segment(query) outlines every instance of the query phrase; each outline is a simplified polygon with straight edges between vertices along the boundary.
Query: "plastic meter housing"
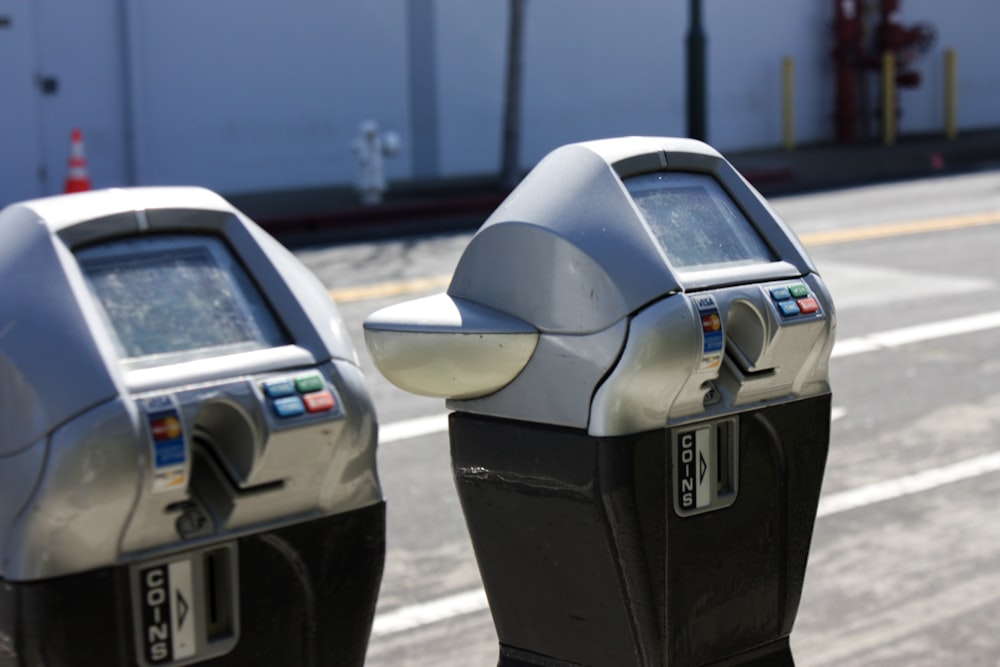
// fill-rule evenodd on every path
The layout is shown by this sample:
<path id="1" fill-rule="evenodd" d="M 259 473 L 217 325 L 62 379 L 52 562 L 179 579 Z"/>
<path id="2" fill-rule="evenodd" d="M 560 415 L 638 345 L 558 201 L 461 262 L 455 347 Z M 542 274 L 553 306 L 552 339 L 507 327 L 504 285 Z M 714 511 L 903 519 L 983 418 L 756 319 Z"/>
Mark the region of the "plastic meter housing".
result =
<path id="1" fill-rule="evenodd" d="M 0 212 L 0 612 L 0 632 L 11 638 L 18 664 L 78 664 L 72 656 L 86 656 L 87 664 L 306 664 L 301 653 L 336 656 L 350 664 L 362 664 L 384 555 L 384 505 L 375 466 L 376 420 L 354 349 L 326 289 L 285 248 L 217 194 L 198 188 L 165 187 L 104 190 L 17 203 Z M 302 620 L 336 626 L 318 634 Z M 159 604 L 175 595 L 185 603 Z"/>
<path id="2" fill-rule="evenodd" d="M 365 322 L 366 343 L 379 370 L 391 381 L 415 393 L 445 397 L 456 410 L 582 428 L 595 437 L 636 432 L 742 406 L 828 392 L 828 362 L 836 319 L 829 294 L 800 242 L 767 203 L 717 151 L 695 140 L 638 137 L 589 142 L 561 147 L 546 157 L 486 221 L 464 251 L 446 294 L 389 307 L 372 314 Z M 560 377 L 560 390 L 552 393 L 549 378 Z"/>
<path id="3" fill-rule="evenodd" d="M 366 343 L 378 368 L 389 380 L 412 392 L 447 398 L 455 477 L 500 636 L 501 654 L 517 664 L 556 659 L 576 664 L 704 664 L 753 650 L 785 653 L 799 594 L 828 444 L 830 395 L 829 364 L 837 319 L 829 291 L 797 238 L 757 191 L 712 147 L 690 139 L 628 137 L 565 145 L 546 156 L 483 224 L 465 249 L 446 293 L 377 311 L 365 321 Z M 544 533 L 545 549 L 531 541 Z"/>

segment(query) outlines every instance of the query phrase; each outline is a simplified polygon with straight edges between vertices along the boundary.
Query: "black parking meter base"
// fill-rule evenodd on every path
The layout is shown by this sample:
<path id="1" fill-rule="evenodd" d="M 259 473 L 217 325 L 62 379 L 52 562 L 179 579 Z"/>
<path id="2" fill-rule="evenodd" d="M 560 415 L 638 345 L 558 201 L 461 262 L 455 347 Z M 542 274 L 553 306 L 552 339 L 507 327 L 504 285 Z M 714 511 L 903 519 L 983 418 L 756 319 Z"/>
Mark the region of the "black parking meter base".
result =
<path id="1" fill-rule="evenodd" d="M 500 656 L 498 662 L 498 667 L 578 667 L 578 663 L 572 663 L 544 656 L 501 644 L 500 647 Z"/>
<path id="2" fill-rule="evenodd" d="M 363 666 L 383 567 L 385 547 L 385 505 L 381 504 L 248 536 L 238 539 L 240 638 L 231 652 L 197 664 L 215 667 L 251 667 L 341 665 Z M 0 667 L 47 667 L 132 666 L 137 664 L 128 565 L 31 583 L 0 582 Z"/>
<path id="3" fill-rule="evenodd" d="M 768 645 L 700 667 L 795 667 L 787 637 Z M 580 667 L 579 663 L 573 663 L 559 660 L 514 648 L 501 644 L 498 667 Z"/>
<path id="4" fill-rule="evenodd" d="M 767 645 L 705 666 L 706 667 L 795 667 L 789 644 L 788 638 L 786 637 L 780 640 Z"/>
<path id="5" fill-rule="evenodd" d="M 788 641 L 800 598 L 829 439 L 830 395 L 739 413 L 739 496 L 729 508 L 683 518 L 675 512 L 670 450 L 671 428 L 620 437 L 595 438 L 580 430 L 453 412 L 450 425 L 455 479 L 501 646 L 499 665 L 754 665 L 792 665 Z"/>

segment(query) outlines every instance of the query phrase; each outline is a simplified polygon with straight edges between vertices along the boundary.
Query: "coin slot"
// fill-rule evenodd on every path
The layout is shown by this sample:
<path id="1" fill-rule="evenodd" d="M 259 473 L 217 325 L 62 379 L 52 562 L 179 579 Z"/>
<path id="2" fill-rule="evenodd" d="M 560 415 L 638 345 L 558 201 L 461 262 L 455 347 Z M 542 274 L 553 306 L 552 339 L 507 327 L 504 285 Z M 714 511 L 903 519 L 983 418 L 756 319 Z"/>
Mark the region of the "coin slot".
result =
<path id="1" fill-rule="evenodd" d="M 736 464 L 734 435 L 733 423 L 727 421 L 719 424 L 716 433 L 716 496 L 720 497 L 729 495 L 735 492 L 735 468 Z"/>
<path id="2" fill-rule="evenodd" d="M 728 417 L 718 420 L 677 427 L 672 435 L 672 468 L 674 509 L 679 516 L 686 517 L 727 508 L 736 502 L 739 492 L 739 422 L 737 418 Z"/>
<path id="3" fill-rule="evenodd" d="M 234 633 L 235 593 L 234 588 L 235 573 L 232 561 L 236 553 L 230 548 L 220 548 L 204 552 L 203 558 L 204 585 L 206 594 L 205 615 L 206 641 L 211 642 L 231 638 Z"/>

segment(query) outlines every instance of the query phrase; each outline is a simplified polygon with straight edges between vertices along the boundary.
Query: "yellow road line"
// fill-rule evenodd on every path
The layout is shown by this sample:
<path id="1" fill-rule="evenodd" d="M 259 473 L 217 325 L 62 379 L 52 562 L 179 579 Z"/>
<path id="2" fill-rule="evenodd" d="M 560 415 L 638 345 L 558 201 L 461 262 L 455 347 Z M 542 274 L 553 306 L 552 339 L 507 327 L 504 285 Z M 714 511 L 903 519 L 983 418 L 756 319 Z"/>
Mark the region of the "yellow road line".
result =
<path id="1" fill-rule="evenodd" d="M 805 246 L 812 247 L 867 240 L 880 239 L 991 225 L 1000 223 L 1000 210 L 982 213 L 871 226 L 805 233 L 798 237 Z M 329 292 L 336 302 L 346 302 L 405 295 L 420 292 L 442 289 L 450 283 L 451 275 L 444 275 L 424 278 L 334 289 Z"/>
<path id="2" fill-rule="evenodd" d="M 451 279 L 451 275 L 444 275 L 400 281 L 389 282 L 362 286 L 333 289 L 329 292 L 332 298 L 338 302 L 354 301 L 403 295 L 418 292 L 440 289 L 447 286 Z"/>
<path id="3" fill-rule="evenodd" d="M 803 244 L 809 247 L 865 240 L 878 239 L 989 225 L 1000 223 L 1000 210 L 990 212 L 917 221 L 913 221 L 865 227 L 840 229 L 821 232 L 805 233 L 799 237 Z"/>

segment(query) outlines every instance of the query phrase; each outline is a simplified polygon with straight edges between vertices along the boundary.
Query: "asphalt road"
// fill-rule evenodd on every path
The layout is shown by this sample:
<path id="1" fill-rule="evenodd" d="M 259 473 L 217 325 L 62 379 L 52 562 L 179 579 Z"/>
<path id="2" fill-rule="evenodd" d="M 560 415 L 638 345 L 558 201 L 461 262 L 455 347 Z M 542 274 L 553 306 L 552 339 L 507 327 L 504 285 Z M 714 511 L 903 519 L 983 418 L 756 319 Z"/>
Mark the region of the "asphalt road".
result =
<path id="1" fill-rule="evenodd" d="M 1000 352 L 1000 171 L 776 199 L 771 203 L 801 236 L 832 292 L 838 311 L 838 343 L 831 369 L 834 400 L 832 442 L 801 607 L 791 643 L 799 667 L 835 665 L 1000 665 Z M 411 396 L 387 384 L 373 368 L 360 332 L 363 318 L 382 306 L 444 289 L 470 233 L 304 249 L 296 253 L 332 289 L 359 349 L 382 424 L 379 469 L 389 508 L 386 570 L 367 663 L 371 667 L 496 665 L 496 639 L 451 478 L 443 401 Z"/>

